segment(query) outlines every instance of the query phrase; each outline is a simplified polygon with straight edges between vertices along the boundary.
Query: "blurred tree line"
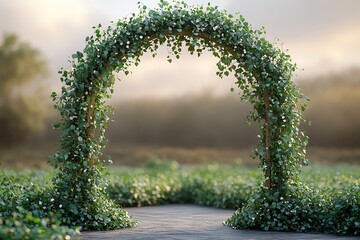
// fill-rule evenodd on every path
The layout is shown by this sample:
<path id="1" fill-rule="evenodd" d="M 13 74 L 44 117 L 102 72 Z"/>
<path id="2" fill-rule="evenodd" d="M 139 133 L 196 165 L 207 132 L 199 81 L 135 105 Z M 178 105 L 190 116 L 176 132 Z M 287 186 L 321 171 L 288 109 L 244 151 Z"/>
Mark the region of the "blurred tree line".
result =
<path id="1" fill-rule="evenodd" d="M 309 107 L 305 112 L 306 119 L 310 120 L 312 124 L 304 127 L 310 138 L 310 146 L 331 147 L 337 147 L 360 148 L 360 68 L 355 68 L 335 74 L 331 74 L 313 79 L 305 79 L 299 83 L 303 92 L 310 97 Z"/>
<path id="2" fill-rule="evenodd" d="M 246 114 L 252 107 L 239 101 L 239 96 L 231 94 L 215 98 L 210 92 L 205 94 L 175 99 L 162 100 L 150 99 L 141 99 L 119 102 L 115 107 L 114 121 L 109 124 L 107 135 L 111 144 L 130 145 L 189 147 L 244 148 L 257 145 L 258 130 L 256 124 L 248 126 L 246 122 Z M 301 127 L 309 137 L 309 146 L 316 147 L 347 148 L 360 148 L 360 67 L 337 74 L 331 74 L 313 79 L 305 79 L 299 82 L 300 87 L 305 95 L 311 99 L 307 102 L 308 108 L 305 112 L 305 119 L 311 122 L 311 126 L 305 124 Z"/>
<path id="3" fill-rule="evenodd" d="M 157 146 L 181 147 L 190 148 L 204 147 L 213 148 L 245 148 L 256 145 L 257 141 L 258 130 L 256 126 L 246 124 L 246 114 L 252 107 L 241 102 L 236 94 L 229 94 L 225 96 L 215 97 L 209 91 L 205 93 L 176 99 L 139 99 L 122 101 L 115 104 L 115 114 L 111 117 L 113 121 L 109 123 L 107 135 L 111 145 Z M 46 62 L 40 52 L 21 40 L 16 35 L 4 35 L 0 45 L 0 147 L 4 147 L 24 144 L 25 140 L 42 145 L 56 145 L 58 141 L 57 133 L 52 128 L 52 123 L 57 122 L 57 115 L 47 107 L 50 100 L 45 81 L 48 71 Z M 360 148 L 360 68 L 355 68 L 338 74 L 331 74 L 313 79 L 305 79 L 299 82 L 303 92 L 310 98 L 309 107 L 304 117 L 312 122 L 312 126 L 302 126 L 306 133 L 310 138 L 310 146 L 323 147 L 337 147 Z"/>
<path id="4" fill-rule="evenodd" d="M 0 42 L 0 130 L 1 134 L 0 141 L 0 146 L 10 146 L 22 143 L 31 135 L 38 133 L 43 129 L 45 112 L 43 99 L 39 98 L 41 95 L 41 88 L 48 71 L 46 63 L 39 51 L 33 48 L 28 44 L 19 40 L 17 36 L 13 34 L 5 34 Z"/>
<path id="5" fill-rule="evenodd" d="M 209 92 L 204 94 L 170 100 L 142 99 L 121 102 L 115 106 L 115 110 L 114 121 L 109 124 L 109 129 L 107 136 L 111 143 L 153 146 L 164 146 L 192 148 L 197 147 L 220 148 L 231 148 L 248 147 L 256 144 L 257 140 L 258 130 L 255 124 L 251 125 L 245 124 L 246 117 L 245 113 L 250 111 L 251 106 L 240 102 L 240 99 L 229 95 L 221 97 L 215 97 Z"/>

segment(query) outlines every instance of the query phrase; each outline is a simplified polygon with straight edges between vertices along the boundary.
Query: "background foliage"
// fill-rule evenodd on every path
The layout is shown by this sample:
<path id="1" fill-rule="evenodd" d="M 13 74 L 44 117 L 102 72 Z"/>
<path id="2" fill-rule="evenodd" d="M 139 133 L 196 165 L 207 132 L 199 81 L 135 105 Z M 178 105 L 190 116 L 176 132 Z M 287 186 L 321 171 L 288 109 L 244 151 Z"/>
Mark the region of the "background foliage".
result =
<path id="1" fill-rule="evenodd" d="M 45 61 L 40 53 L 28 44 L 19 40 L 17 36 L 13 34 L 4 35 L 2 41 L 0 41 L 0 131 L 3 137 L 0 137 L 0 146 L 11 146 L 15 144 L 23 143 L 29 135 L 40 132 L 43 127 L 43 120 L 45 113 L 44 109 L 45 105 L 39 98 L 39 89 L 44 86 L 43 80 L 47 73 L 48 69 Z"/>

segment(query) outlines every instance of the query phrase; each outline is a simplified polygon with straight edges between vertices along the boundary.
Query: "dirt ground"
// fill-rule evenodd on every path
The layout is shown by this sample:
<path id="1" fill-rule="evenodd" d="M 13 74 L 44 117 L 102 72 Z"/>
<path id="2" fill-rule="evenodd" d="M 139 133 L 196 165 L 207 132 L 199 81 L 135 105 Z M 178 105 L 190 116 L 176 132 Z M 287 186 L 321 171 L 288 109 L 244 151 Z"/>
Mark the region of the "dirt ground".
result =
<path id="1" fill-rule="evenodd" d="M 141 223 L 133 228 L 110 231 L 94 231 L 82 232 L 78 239 L 83 240 L 93 240 L 97 239 L 110 240 L 115 240 L 119 239 L 123 240 L 144 239 L 154 240 L 163 239 L 190 240 L 194 239 L 199 240 L 218 239 L 239 240 L 246 239 L 251 240 L 270 239 L 287 240 L 314 239 L 318 240 L 341 239 L 351 240 L 360 238 L 350 237 L 341 237 L 333 235 L 323 234 L 310 234 L 298 233 L 276 232 L 255 231 L 245 230 L 235 230 L 227 226 L 223 225 L 224 221 L 233 214 L 233 210 L 218 209 L 192 205 L 165 205 L 163 206 L 156 206 L 137 208 L 128 208 L 126 209 L 133 218 Z"/>

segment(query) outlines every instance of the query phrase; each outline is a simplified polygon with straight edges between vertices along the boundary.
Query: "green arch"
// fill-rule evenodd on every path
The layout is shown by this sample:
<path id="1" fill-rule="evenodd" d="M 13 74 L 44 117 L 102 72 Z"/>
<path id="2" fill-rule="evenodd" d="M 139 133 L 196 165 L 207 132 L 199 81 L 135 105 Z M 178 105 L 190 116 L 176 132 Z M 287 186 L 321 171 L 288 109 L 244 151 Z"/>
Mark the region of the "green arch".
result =
<path id="1" fill-rule="evenodd" d="M 289 55 L 275 47 L 264 38 L 262 30 L 253 30 L 242 16 L 234 16 L 209 5 L 194 7 L 182 2 L 168 3 L 162 0 L 157 9 L 150 10 L 143 6 L 139 6 L 139 13 L 121 20 L 102 30 L 100 25 L 96 27 L 94 35 L 86 38 L 87 45 L 83 51 L 72 55 L 72 69 L 60 71 L 63 84 L 61 95 L 52 94 L 55 105 L 61 115 L 61 121 L 55 126 L 62 130 L 60 142 L 61 147 L 52 160 L 52 164 L 58 173 L 54 181 L 58 193 L 57 200 L 63 204 L 62 212 L 69 224 L 81 226 L 86 229 L 101 229 L 125 227 L 133 225 L 124 211 L 117 212 L 116 207 L 107 196 L 101 184 L 104 168 L 101 160 L 102 150 L 105 146 L 104 135 L 111 107 L 105 105 L 105 99 L 112 97 L 114 81 L 113 71 L 123 71 L 127 74 L 129 65 L 139 64 L 141 55 L 147 51 L 155 52 L 159 45 L 166 44 L 172 51 L 172 56 L 179 58 L 183 42 L 190 53 L 201 55 L 203 50 L 209 50 L 219 59 L 217 76 L 233 74 L 237 79 L 236 84 L 243 92 L 242 99 L 250 102 L 253 106 L 253 111 L 249 113 L 249 118 L 260 125 L 261 135 L 258 146 L 255 152 L 264 173 L 264 179 L 261 184 L 263 191 L 274 191 L 286 194 L 287 185 L 297 181 L 299 168 L 305 161 L 305 147 L 307 139 L 298 129 L 302 116 L 299 104 L 300 92 L 291 79 L 293 73 L 296 68 Z M 100 201 L 108 203 L 108 209 L 101 208 Z"/>

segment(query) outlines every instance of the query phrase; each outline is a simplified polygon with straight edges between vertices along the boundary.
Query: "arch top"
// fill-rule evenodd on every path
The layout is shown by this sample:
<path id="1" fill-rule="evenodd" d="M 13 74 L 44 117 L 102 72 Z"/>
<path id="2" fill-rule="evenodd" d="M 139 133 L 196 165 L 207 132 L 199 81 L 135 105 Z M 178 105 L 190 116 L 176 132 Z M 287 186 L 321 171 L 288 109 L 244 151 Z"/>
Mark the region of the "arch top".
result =
<path id="1" fill-rule="evenodd" d="M 149 9 L 145 6 L 138 5 L 140 10 L 138 14 L 133 14 L 127 18 L 119 20 L 103 31 L 100 24 L 95 27 L 95 34 L 87 39 L 87 45 L 82 54 L 73 54 L 74 59 L 78 61 L 90 61 L 94 72 L 92 76 L 85 76 L 89 78 L 97 78 L 98 70 L 103 69 L 105 65 L 113 70 L 120 70 L 125 71 L 130 64 L 138 64 L 140 56 L 146 51 L 155 51 L 160 44 L 167 44 L 172 51 L 171 55 L 177 58 L 180 57 L 181 47 L 178 42 L 185 42 L 189 52 L 199 54 L 206 48 L 210 49 L 216 57 L 222 58 L 218 65 L 221 69 L 226 68 L 226 75 L 236 67 L 229 68 L 232 60 L 240 63 L 236 70 L 245 68 L 242 74 L 248 75 L 250 73 L 259 80 L 265 80 L 271 75 L 281 70 L 282 75 L 286 74 L 289 79 L 295 68 L 292 63 L 289 55 L 276 48 L 263 37 L 264 30 L 253 30 L 241 15 L 235 16 L 210 5 L 193 7 L 183 2 L 177 2 L 170 4 L 165 1 L 161 1 L 158 9 Z M 223 71 L 218 71 L 221 76 Z M 241 76 L 239 72 L 237 77 Z"/>
<path id="2" fill-rule="evenodd" d="M 56 180 L 56 186 L 63 195 L 59 197 L 70 204 L 75 199 L 83 199 L 84 209 L 89 207 L 92 201 L 89 197 L 100 193 L 98 186 L 103 168 L 100 160 L 105 143 L 104 135 L 111 108 L 105 104 L 105 99 L 111 97 L 115 80 L 114 71 L 122 71 L 128 75 L 130 65 L 138 65 L 144 52 L 152 52 L 154 57 L 159 46 L 164 44 L 171 50 L 167 60 L 171 62 L 173 58 L 179 58 L 184 45 L 190 53 L 200 55 L 205 50 L 209 50 L 219 59 L 216 74 L 221 77 L 234 74 L 238 88 L 242 91 L 241 99 L 250 102 L 253 108 L 248 117 L 260 126 L 261 137 L 255 153 L 264 172 L 264 188 L 285 193 L 287 184 L 297 178 L 299 167 L 306 161 L 305 154 L 306 137 L 298 129 L 302 116 L 298 101 L 302 95 L 291 79 L 296 67 L 287 53 L 274 46 L 263 37 L 265 30 L 253 30 L 241 15 L 232 15 L 213 6 L 190 6 L 183 2 L 172 2 L 160 1 L 158 8 L 151 9 L 139 4 L 139 12 L 113 23 L 104 30 L 100 25 L 94 27 L 94 35 L 86 38 L 86 46 L 83 51 L 72 55 L 72 69 L 60 71 L 63 84 L 61 96 L 53 95 L 55 107 L 61 113 L 61 120 L 57 126 L 63 130 L 61 137 L 61 148 L 53 160 L 54 167 L 61 171 Z M 79 193 L 69 191 L 69 185 L 80 184 L 85 190 Z"/>

